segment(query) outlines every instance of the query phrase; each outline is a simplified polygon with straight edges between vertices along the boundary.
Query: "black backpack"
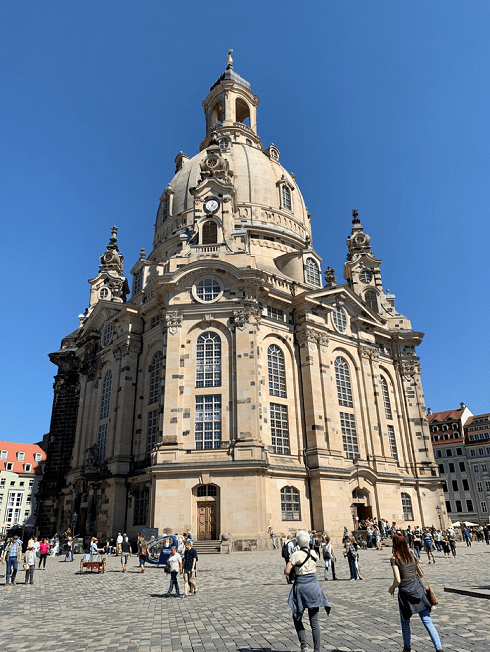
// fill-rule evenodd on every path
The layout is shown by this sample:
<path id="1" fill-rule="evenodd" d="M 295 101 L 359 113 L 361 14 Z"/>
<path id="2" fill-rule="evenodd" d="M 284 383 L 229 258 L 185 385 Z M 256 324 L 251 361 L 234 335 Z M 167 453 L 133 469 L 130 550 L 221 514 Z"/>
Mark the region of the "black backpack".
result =
<path id="1" fill-rule="evenodd" d="M 288 541 L 284 543 L 282 547 L 281 554 L 283 558 L 286 562 L 288 561 L 290 556 L 288 546 Z"/>

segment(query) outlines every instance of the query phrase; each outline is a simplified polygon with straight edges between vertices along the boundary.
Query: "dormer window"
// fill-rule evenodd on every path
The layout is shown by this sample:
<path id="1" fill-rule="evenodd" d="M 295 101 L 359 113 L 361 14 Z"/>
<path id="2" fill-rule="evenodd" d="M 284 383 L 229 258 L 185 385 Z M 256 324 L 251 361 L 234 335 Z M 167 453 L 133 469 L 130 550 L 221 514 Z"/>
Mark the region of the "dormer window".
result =
<path id="1" fill-rule="evenodd" d="M 42 458 L 42 454 L 40 453 L 35 453 L 35 460 L 36 462 L 40 462 Z"/>
<path id="2" fill-rule="evenodd" d="M 432 428 L 432 432 L 437 432 L 438 430 L 437 426 L 433 426 Z"/>
<path id="3" fill-rule="evenodd" d="M 0 459 L 7 459 L 8 454 L 6 450 L 2 450 L 0 455 Z"/>
<path id="4" fill-rule="evenodd" d="M 291 210 L 291 192 L 287 185 L 283 185 L 281 190 L 282 204 L 283 208 L 285 208 L 289 210 Z"/>
<path id="5" fill-rule="evenodd" d="M 308 257 L 305 262 L 305 268 L 304 266 L 305 276 L 305 282 L 313 284 L 319 286 L 321 285 L 320 278 L 320 273 L 318 265 L 316 261 L 312 257 Z"/>
<path id="6" fill-rule="evenodd" d="M 12 471 L 13 469 L 13 462 L 7 462 L 5 466 L 6 470 L 8 471 Z"/>
<path id="7" fill-rule="evenodd" d="M 203 245 L 212 244 L 216 244 L 218 235 L 216 222 L 212 220 L 209 220 L 204 223 L 202 227 L 201 238 L 201 244 Z"/>
<path id="8" fill-rule="evenodd" d="M 27 472 L 31 472 L 32 465 L 30 463 L 26 463 L 24 466 L 24 471 Z"/>
<path id="9" fill-rule="evenodd" d="M 377 293 L 373 290 L 369 290 L 365 293 L 364 298 L 364 300 L 368 307 L 372 310 L 376 312 L 378 311 L 378 300 Z"/>
<path id="10" fill-rule="evenodd" d="M 23 452 L 17 452 L 17 460 L 20 461 L 24 461 L 25 457 L 25 453 Z"/>
<path id="11" fill-rule="evenodd" d="M 459 429 L 458 428 L 458 425 L 455 423 L 452 424 L 452 429 L 455 430 Z"/>

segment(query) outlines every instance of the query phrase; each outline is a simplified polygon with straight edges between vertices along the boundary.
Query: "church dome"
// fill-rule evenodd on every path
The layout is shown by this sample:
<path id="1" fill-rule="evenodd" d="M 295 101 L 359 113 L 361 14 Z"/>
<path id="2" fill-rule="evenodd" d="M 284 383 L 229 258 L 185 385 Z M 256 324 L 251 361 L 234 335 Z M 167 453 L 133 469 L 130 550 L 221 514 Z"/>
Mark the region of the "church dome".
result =
<path id="1" fill-rule="evenodd" d="M 293 175 L 286 171 L 273 156 L 279 151 L 274 148 L 269 148 L 268 153 L 272 151 L 272 156 L 265 153 L 253 145 L 247 144 L 243 138 L 244 142 L 233 142 L 222 152 L 222 156 L 229 162 L 229 168 L 233 173 L 233 178 L 240 215 L 242 218 L 253 216 L 242 209 L 251 207 L 259 220 L 261 209 L 279 211 L 286 217 L 303 225 L 309 230 L 307 211 L 303 198 Z M 201 172 L 201 165 L 207 155 L 205 148 L 191 159 L 186 161 L 170 182 L 170 187 L 173 192 L 173 205 L 172 215 L 177 216 L 191 209 L 193 202 L 193 197 L 190 191 L 198 185 Z M 283 205 L 282 185 L 289 189 L 290 208 Z M 157 232 L 161 225 L 163 218 L 157 224 Z"/>

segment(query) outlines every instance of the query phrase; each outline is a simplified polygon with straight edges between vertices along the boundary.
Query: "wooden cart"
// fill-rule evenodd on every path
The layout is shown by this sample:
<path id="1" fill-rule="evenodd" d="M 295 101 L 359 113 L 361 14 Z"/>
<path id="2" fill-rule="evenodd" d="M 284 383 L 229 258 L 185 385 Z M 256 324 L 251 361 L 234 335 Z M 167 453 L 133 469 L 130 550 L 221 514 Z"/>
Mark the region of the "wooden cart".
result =
<path id="1" fill-rule="evenodd" d="M 84 569 L 87 573 L 90 570 L 92 573 L 95 569 L 99 573 L 105 573 L 106 559 L 104 558 L 100 561 L 93 561 L 81 559 L 80 564 L 80 574 L 82 574 Z"/>

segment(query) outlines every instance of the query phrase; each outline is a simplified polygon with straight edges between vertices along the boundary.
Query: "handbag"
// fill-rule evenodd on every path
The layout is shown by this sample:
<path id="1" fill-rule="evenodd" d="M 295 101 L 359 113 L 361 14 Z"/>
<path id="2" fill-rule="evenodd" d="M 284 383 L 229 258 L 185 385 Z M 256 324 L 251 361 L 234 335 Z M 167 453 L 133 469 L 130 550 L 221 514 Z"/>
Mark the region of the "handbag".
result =
<path id="1" fill-rule="evenodd" d="M 309 550 L 307 550 L 307 555 L 305 559 L 301 564 L 297 564 L 293 566 L 292 566 L 291 570 L 289 574 L 289 582 L 292 583 L 295 581 L 298 575 L 298 571 L 306 562 L 310 557 L 311 559 L 311 555 Z M 306 551 L 306 549 L 302 549 L 300 550 Z"/>
<path id="2" fill-rule="evenodd" d="M 29 569 L 29 565 L 26 563 L 23 564 L 23 569 L 24 571 L 28 571 Z"/>
<path id="3" fill-rule="evenodd" d="M 168 560 L 165 565 L 164 571 L 166 575 L 171 573 L 170 563 Z"/>
<path id="4" fill-rule="evenodd" d="M 431 587 L 423 571 L 421 566 L 417 563 L 418 570 L 425 581 L 426 585 L 422 582 L 422 585 L 425 591 L 428 600 L 431 606 L 435 606 L 439 604 L 438 599 L 434 591 Z"/>

